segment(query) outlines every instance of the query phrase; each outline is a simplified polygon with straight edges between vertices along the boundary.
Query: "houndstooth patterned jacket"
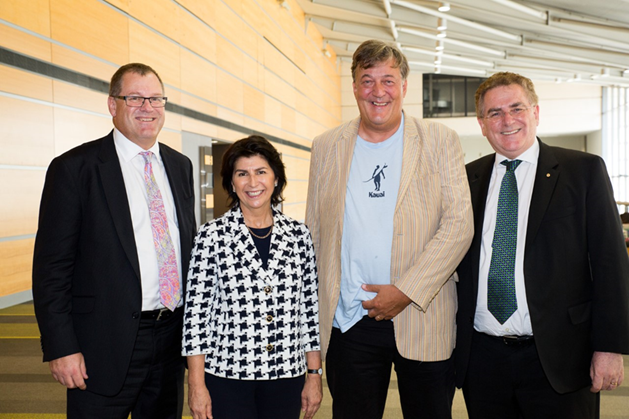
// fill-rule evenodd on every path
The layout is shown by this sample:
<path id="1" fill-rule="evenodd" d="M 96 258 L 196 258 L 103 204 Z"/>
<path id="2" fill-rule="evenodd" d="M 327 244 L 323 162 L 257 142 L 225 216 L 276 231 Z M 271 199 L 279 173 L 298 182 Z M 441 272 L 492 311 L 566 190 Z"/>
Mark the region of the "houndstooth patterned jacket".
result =
<path id="1" fill-rule="evenodd" d="M 219 218 L 205 224 L 199 229 L 191 256 L 187 286 L 182 351 L 183 356 L 205 354 L 205 371 L 220 377 L 245 380 L 266 380 L 294 377 L 306 373 L 305 352 L 319 350 L 317 279 L 314 250 L 309 231 L 305 225 L 274 211 L 274 221 L 267 269 L 262 268 L 262 261 L 244 222 L 240 208 L 236 207 Z"/>

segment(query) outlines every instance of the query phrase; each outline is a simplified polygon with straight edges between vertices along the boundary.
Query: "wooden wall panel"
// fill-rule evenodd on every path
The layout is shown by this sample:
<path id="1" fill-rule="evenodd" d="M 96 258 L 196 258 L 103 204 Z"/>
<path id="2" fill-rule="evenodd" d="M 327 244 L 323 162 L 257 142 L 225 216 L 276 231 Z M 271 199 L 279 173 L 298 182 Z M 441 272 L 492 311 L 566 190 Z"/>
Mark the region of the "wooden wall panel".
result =
<path id="1" fill-rule="evenodd" d="M 295 181 L 299 180 L 303 181 L 307 181 L 309 176 L 309 169 L 310 161 L 302 158 L 295 157 L 291 155 L 287 154 L 283 154 L 282 159 L 286 166 L 286 170 L 287 178 Z"/>
<path id="2" fill-rule="evenodd" d="M 241 126 L 245 125 L 245 118 L 242 113 L 238 112 L 234 112 L 228 109 L 223 108 L 219 107 L 217 110 L 217 117 L 218 117 L 224 120 L 229 121 Z M 236 135 L 241 135 L 240 133 Z"/>
<path id="3" fill-rule="evenodd" d="M 160 133 L 158 138 L 160 142 L 167 145 L 176 150 L 181 152 L 182 148 L 182 136 L 180 131 L 174 131 L 162 129 Z"/>
<path id="4" fill-rule="evenodd" d="M 18 99 L 0 96 L 0 151 L 0 164 L 11 165 L 38 166 L 46 166 L 54 155 L 53 118 L 53 110 L 48 106 Z M 8 180 L 1 177 L 0 186 Z M 0 194 L 4 198 L 12 195 Z M 0 201 L 5 201 L 8 199 L 1 199 Z"/>
<path id="5" fill-rule="evenodd" d="M 225 34 L 224 35 L 229 39 L 247 55 L 256 59 L 258 55 L 258 42 L 261 22 L 264 17 L 260 12 L 260 8 L 255 5 L 244 5 L 246 3 L 252 3 L 249 1 L 242 1 L 243 5 L 239 8 L 239 11 L 235 11 L 236 15 L 242 22 L 238 29 L 241 31 L 239 35 L 234 38 Z M 229 4 L 233 5 L 234 1 Z"/>
<path id="6" fill-rule="evenodd" d="M 88 53 L 114 63 L 121 64 L 128 62 L 129 56 L 128 18 L 106 5 L 96 1 L 50 0 L 51 14 L 51 34 L 54 39 Z"/>
<path id="7" fill-rule="evenodd" d="M 181 42 L 179 30 L 180 26 L 177 22 L 184 23 L 190 20 L 190 16 L 179 14 L 179 8 L 177 4 L 170 0 L 150 0 L 150 7 L 147 7 L 147 3 L 142 1 L 130 1 L 128 8 L 129 14 L 144 24 L 174 41 Z"/>
<path id="8" fill-rule="evenodd" d="M 259 90 L 249 86 L 245 85 L 244 88 L 244 113 L 248 116 L 252 117 L 258 120 L 264 120 L 265 115 L 264 108 L 265 102 L 264 98 L 264 94 Z"/>
<path id="9" fill-rule="evenodd" d="M 205 114 L 212 116 L 217 116 L 217 105 L 206 100 L 204 100 L 198 97 L 186 94 L 181 94 L 181 98 L 178 102 L 183 106 L 192 109 L 194 109 Z M 215 94 L 211 97 L 215 100 Z M 182 127 L 184 130 L 186 129 Z"/>
<path id="10" fill-rule="evenodd" d="M 49 102 L 53 101 L 52 82 L 48 77 L 36 75 L 32 73 L 6 66 L 0 66 L 0 91 L 17 95 Z"/>
<path id="11" fill-rule="evenodd" d="M 265 112 L 265 116 L 264 121 L 268 124 L 272 126 L 279 127 L 281 126 L 282 110 L 282 104 L 277 100 L 270 96 L 265 95 L 265 106 L 264 108 Z"/>
<path id="12" fill-rule="evenodd" d="M 216 74 L 217 98 L 218 104 L 234 111 L 242 113 L 244 108 L 244 99 L 243 84 L 240 80 L 221 70 L 218 70 Z"/>
<path id="13" fill-rule="evenodd" d="M 0 10 L 0 19 L 2 19 L 27 29 L 45 36 L 50 36 L 50 13 L 49 0 L 31 0 L 27 1 L 21 0 L 2 0 Z"/>
<path id="14" fill-rule="evenodd" d="M 261 91 L 264 89 L 264 71 L 263 67 L 258 60 L 245 56 L 243 63 L 243 80 L 244 82 Z"/>
<path id="15" fill-rule="evenodd" d="M 281 128 L 289 132 L 296 132 L 296 120 L 295 113 L 294 109 L 283 105 L 282 108 L 282 119 Z"/>
<path id="16" fill-rule="evenodd" d="M 198 134 L 212 138 L 218 138 L 218 127 L 192 118 L 182 117 L 182 125 L 181 127 L 182 131 L 194 133 Z"/>
<path id="17" fill-rule="evenodd" d="M 235 45 L 240 46 L 241 41 L 239 39 L 244 30 L 244 24 L 242 20 L 233 10 L 230 6 L 222 1 L 215 2 L 214 14 L 220 18 L 214 20 L 214 27 L 219 36 L 231 40 Z M 241 0 L 237 0 L 229 3 L 233 6 L 233 3 L 239 4 Z"/>
<path id="18" fill-rule="evenodd" d="M 77 146 L 86 142 L 98 139 L 108 134 L 113 128 L 110 115 L 97 116 L 77 111 L 59 108 L 54 108 L 54 140 L 55 156 L 59 155 Z"/>
<path id="19" fill-rule="evenodd" d="M 129 2 L 134 1 L 132 0 L 103 0 L 115 7 L 128 13 L 129 11 Z"/>
<path id="20" fill-rule="evenodd" d="M 307 200 L 307 181 L 292 180 L 294 181 L 290 182 L 284 192 L 285 201 L 288 203 L 305 203 Z"/>
<path id="21" fill-rule="evenodd" d="M 234 77 L 242 80 L 243 76 L 243 63 L 245 56 L 239 48 L 229 41 L 220 36 L 216 38 L 217 59 L 216 61 L 219 67 L 229 73 Z"/>
<path id="22" fill-rule="evenodd" d="M 182 122 L 183 116 L 177 113 L 170 112 L 166 112 L 166 116 L 164 125 L 162 130 L 167 129 L 173 130 L 178 132 L 182 130 Z M 178 100 L 174 103 L 180 103 L 180 100 Z M 168 97 L 170 101 L 170 96 L 168 96 Z"/>
<path id="23" fill-rule="evenodd" d="M 215 31 L 208 24 L 197 17 L 195 17 L 188 12 L 180 9 L 177 16 L 183 16 L 187 19 L 171 23 L 179 25 L 180 41 L 183 46 L 198 55 L 216 64 L 216 40 L 217 36 Z M 204 4 L 206 2 L 199 2 Z M 183 52 L 188 52 L 184 50 Z"/>
<path id="24" fill-rule="evenodd" d="M 263 45 L 264 58 L 263 63 L 267 70 L 268 71 L 281 76 L 282 80 L 283 80 L 290 85 L 291 90 L 294 89 L 295 81 L 295 72 L 302 72 L 274 46 L 267 42 L 266 41 Z"/>
<path id="25" fill-rule="evenodd" d="M 51 61 L 51 54 L 50 43 L 44 40 L 5 25 L 0 25 L 0 44 L 4 47 L 29 56 L 46 61 Z"/>
<path id="26" fill-rule="evenodd" d="M 296 96 L 296 92 L 294 88 L 288 84 L 281 78 L 272 72 L 265 69 L 264 74 L 264 93 L 277 99 L 288 106 L 295 108 L 297 103 Z"/>
<path id="27" fill-rule="evenodd" d="M 306 203 L 292 204 L 286 203 L 283 208 L 284 214 L 298 221 L 303 222 L 305 217 Z"/>
<path id="28" fill-rule="evenodd" d="M 0 282 L 0 296 L 13 294 L 31 289 L 31 285 L 30 276 L 31 278 L 34 239 L 27 239 L 25 240 L 20 240 L 4 242 L 0 242 L 0 278 L 3 278 Z"/>
<path id="29" fill-rule="evenodd" d="M 217 102 L 216 85 L 216 76 L 217 70 L 215 65 L 185 50 L 181 50 L 181 81 L 180 86 L 183 91 L 208 100 L 213 102 Z M 215 107 L 210 115 L 215 115 Z M 198 109 L 202 112 L 206 111 Z"/>
<path id="30" fill-rule="evenodd" d="M 246 53 L 257 59 L 259 52 L 260 54 L 259 45 L 260 35 L 263 34 L 263 29 L 266 21 L 266 17 L 262 12 L 256 0 L 242 0 L 242 5 L 240 18 L 244 20 L 248 29 L 247 30 L 253 31 L 255 36 L 250 38 L 251 42 L 242 44 Z"/>
<path id="31" fill-rule="evenodd" d="M 53 87 L 55 103 L 67 106 L 97 113 L 103 115 L 110 116 L 107 104 L 108 94 L 101 93 L 64 82 L 57 81 L 53 81 Z"/>
<path id="32" fill-rule="evenodd" d="M 0 183 L 0 196 L 7 197 L 11 197 L 11 199 L 0 199 L 0 237 L 7 237 L 34 234 L 37 226 L 37 218 L 41 193 L 43 186 L 45 174 L 45 170 L 0 169 L 0 178 L 3 180 Z"/>
<path id="33" fill-rule="evenodd" d="M 138 62 L 146 64 L 154 68 L 161 78 L 164 84 L 170 84 L 178 87 L 181 81 L 180 48 L 174 43 L 167 40 L 152 30 L 134 22 L 129 22 L 129 62 Z"/>
<path id="34" fill-rule="evenodd" d="M 223 0 L 205 0 L 201 1 L 197 0 L 176 0 L 180 5 L 193 14 L 212 28 L 216 29 L 217 11 L 217 3 L 221 3 Z"/>
<path id="35" fill-rule="evenodd" d="M 118 68 L 118 64 L 109 64 L 98 59 L 67 48 L 56 44 L 51 44 L 50 47 L 52 51 L 52 62 L 56 65 L 76 71 L 102 80 L 108 82 Z M 121 65 L 126 63 L 121 63 Z"/>

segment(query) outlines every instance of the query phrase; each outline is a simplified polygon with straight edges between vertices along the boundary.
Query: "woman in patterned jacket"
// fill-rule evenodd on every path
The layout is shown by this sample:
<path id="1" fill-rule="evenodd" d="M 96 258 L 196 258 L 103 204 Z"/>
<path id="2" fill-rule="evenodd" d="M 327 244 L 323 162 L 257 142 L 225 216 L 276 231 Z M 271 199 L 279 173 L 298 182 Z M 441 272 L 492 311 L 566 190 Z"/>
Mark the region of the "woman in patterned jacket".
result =
<path id="1" fill-rule="evenodd" d="M 284 215 L 273 207 L 283 201 L 282 192 L 286 184 L 285 168 L 276 149 L 263 137 L 251 136 L 233 143 L 224 154 L 222 165 L 222 186 L 228 192 L 232 207 L 226 214 L 202 226 L 196 237 L 188 275 L 183 335 L 183 355 L 187 357 L 189 370 L 189 403 L 194 419 L 261 419 L 298 419 L 302 409 L 306 418 L 312 418 L 318 409 L 322 398 L 321 367 L 318 320 L 317 278 L 313 245 L 307 226 Z"/>

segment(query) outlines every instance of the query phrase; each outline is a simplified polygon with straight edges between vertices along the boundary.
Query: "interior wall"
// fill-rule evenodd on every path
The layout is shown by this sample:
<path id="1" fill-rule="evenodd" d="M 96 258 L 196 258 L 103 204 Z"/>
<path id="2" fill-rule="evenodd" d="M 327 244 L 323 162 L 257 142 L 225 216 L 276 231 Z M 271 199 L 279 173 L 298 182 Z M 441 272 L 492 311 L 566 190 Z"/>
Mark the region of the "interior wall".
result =
<path id="1" fill-rule="evenodd" d="M 184 132 L 228 142 L 256 133 L 268 137 L 283 155 L 289 180 L 284 211 L 293 218 L 304 219 L 311 138 L 341 122 L 340 78 L 333 50 L 330 57 L 323 54 L 324 47 L 321 35 L 313 25 L 308 25 L 303 12 L 294 0 L 287 0 L 284 8 L 275 0 L 2 0 L 0 13 L 0 197 L 0 298 L 18 295 L 29 295 L 33 246 L 37 223 L 38 206 L 47 166 L 54 157 L 84 142 L 104 136 L 113 128 L 106 105 L 108 80 L 118 67 L 129 62 L 142 62 L 155 68 L 162 78 L 169 101 L 165 126 L 158 140 L 180 150 L 184 150 Z"/>

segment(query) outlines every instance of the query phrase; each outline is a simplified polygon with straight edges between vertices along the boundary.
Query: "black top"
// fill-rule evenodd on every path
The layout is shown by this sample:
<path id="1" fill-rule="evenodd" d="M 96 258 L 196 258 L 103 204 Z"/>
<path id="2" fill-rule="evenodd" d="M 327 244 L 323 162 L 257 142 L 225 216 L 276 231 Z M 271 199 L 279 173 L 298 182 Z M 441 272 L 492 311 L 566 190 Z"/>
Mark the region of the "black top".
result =
<path id="1" fill-rule="evenodd" d="M 260 256 L 262 261 L 263 267 L 265 270 L 267 267 L 267 262 L 269 257 L 269 253 L 271 238 L 270 229 L 274 226 L 269 226 L 261 229 L 249 227 L 252 238 Z M 258 238 L 256 235 L 262 237 L 266 236 L 268 234 L 268 236 L 262 239 Z"/>

